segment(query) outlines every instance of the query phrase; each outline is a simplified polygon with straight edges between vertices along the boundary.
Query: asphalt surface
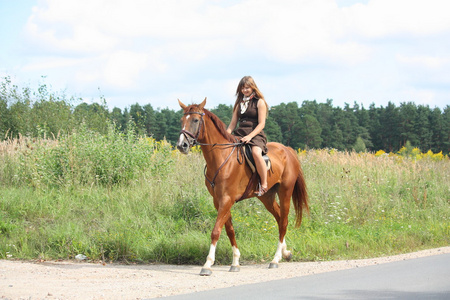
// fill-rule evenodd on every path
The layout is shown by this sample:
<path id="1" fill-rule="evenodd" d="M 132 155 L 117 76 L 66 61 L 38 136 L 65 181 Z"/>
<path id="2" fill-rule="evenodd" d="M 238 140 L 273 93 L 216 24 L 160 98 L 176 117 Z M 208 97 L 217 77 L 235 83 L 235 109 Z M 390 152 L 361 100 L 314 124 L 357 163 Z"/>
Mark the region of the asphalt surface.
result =
<path id="1" fill-rule="evenodd" d="M 173 300 L 192 299 L 200 300 L 205 299 L 256 299 L 260 300 L 269 299 L 450 299 L 450 253 L 432 256 L 352 269 L 299 277 L 288 279 L 207 291 L 164 298 Z"/>

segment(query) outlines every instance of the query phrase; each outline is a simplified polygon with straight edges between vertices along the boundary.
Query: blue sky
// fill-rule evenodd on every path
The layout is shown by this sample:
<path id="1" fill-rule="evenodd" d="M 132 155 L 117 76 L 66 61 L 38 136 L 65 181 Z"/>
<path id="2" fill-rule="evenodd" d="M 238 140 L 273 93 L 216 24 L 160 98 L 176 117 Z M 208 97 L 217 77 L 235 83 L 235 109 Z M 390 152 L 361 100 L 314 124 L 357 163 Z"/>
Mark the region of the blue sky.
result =
<path id="1" fill-rule="evenodd" d="M 390 101 L 395 103 L 410 102 L 443 108 L 450 103 L 450 20 L 448 13 L 450 6 L 448 0 L 377 0 L 363 1 L 341 0 L 147 0 L 64 0 L 15 1 L 0 0 L 0 77 L 9 76 L 17 86 L 37 87 L 40 82 L 50 85 L 54 91 L 65 90 L 67 95 L 82 97 L 86 102 L 97 101 L 103 94 L 110 109 L 116 107 L 125 108 L 137 102 L 143 105 L 150 103 L 153 107 L 177 109 L 177 97 L 187 104 L 208 100 L 207 107 L 234 103 L 236 86 L 243 76 L 252 75 L 270 105 L 295 101 L 314 100 L 322 102 L 333 98 L 333 105 L 343 107 L 344 103 L 383 106 Z"/>

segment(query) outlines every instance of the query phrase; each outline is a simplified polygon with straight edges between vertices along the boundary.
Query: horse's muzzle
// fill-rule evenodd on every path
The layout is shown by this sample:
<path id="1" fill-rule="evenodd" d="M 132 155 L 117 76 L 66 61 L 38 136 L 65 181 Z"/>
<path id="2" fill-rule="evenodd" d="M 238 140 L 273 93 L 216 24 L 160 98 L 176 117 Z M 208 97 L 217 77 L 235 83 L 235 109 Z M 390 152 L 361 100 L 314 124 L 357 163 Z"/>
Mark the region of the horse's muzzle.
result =
<path id="1" fill-rule="evenodd" d="M 177 148 L 180 152 L 184 154 L 188 154 L 190 149 L 190 144 L 186 137 L 185 138 L 184 134 L 181 134 L 177 143 Z"/>
<path id="2" fill-rule="evenodd" d="M 188 154 L 190 148 L 188 144 L 186 143 L 182 143 L 181 145 L 177 145 L 177 149 L 182 153 L 184 154 Z"/>

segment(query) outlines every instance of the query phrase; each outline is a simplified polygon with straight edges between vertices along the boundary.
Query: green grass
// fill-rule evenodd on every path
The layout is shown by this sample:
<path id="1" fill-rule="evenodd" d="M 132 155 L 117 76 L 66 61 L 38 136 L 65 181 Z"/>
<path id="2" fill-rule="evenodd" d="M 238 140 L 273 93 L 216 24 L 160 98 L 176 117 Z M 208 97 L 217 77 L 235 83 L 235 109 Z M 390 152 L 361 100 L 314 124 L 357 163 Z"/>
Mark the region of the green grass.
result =
<path id="1" fill-rule="evenodd" d="M 133 136 L 124 136 L 111 129 L 109 136 L 103 138 L 87 131 L 52 142 L 40 140 L 11 141 L 0 150 L 0 259 L 72 259 L 78 254 L 85 254 L 92 260 L 131 262 L 155 262 L 185 264 L 203 264 L 208 252 L 211 232 L 216 216 L 211 197 L 204 186 L 203 168 L 204 160 L 198 151 L 186 156 L 174 151 L 165 143 Z M 309 191 L 311 214 L 306 216 L 299 230 L 293 227 L 294 214 L 292 212 L 286 240 L 297 261 L 361 258 L 393 254 L 450 245 L 450 163 L 448 158 L 418 160 L 396 156 L 348 153 L 322 150 L 299 152 Z M 233 220 L 243 263 L 271 261 L 276 249 L 278 230 L 274 219 L 257 199 L 248 199 L 237 204 L 232 208 Z M 231 249 L 224 231 L 217 247 L 216 264 L 231 264 Z"/>

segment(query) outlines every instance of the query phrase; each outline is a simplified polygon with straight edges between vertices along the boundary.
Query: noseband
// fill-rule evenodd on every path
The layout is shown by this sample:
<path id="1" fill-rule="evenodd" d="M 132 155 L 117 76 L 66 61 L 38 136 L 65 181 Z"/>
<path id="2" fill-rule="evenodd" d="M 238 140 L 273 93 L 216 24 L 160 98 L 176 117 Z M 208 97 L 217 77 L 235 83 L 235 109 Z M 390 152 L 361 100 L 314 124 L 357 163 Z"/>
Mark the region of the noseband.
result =
<path id="1" fill-rule="evenodd" d="M 197 140 L 200 134 L 201 128 L 202 130 L 203 124 L 204 122 L 203 117 L 205 114 L 206 113 L 196 112 L 187 112 L 183 115 L 199 114 L 201 117 L 199 126 L 196 134 L 194 134 L 184 129 L 180 131 L 180 134 L 182 134 L 185 136 L 188 141 L 190 146 L 193 147 L 191 146 L 199 145 L 198 140 Z M 188 137 L 192 138 L 193 141 L 191 141 Z"/>

